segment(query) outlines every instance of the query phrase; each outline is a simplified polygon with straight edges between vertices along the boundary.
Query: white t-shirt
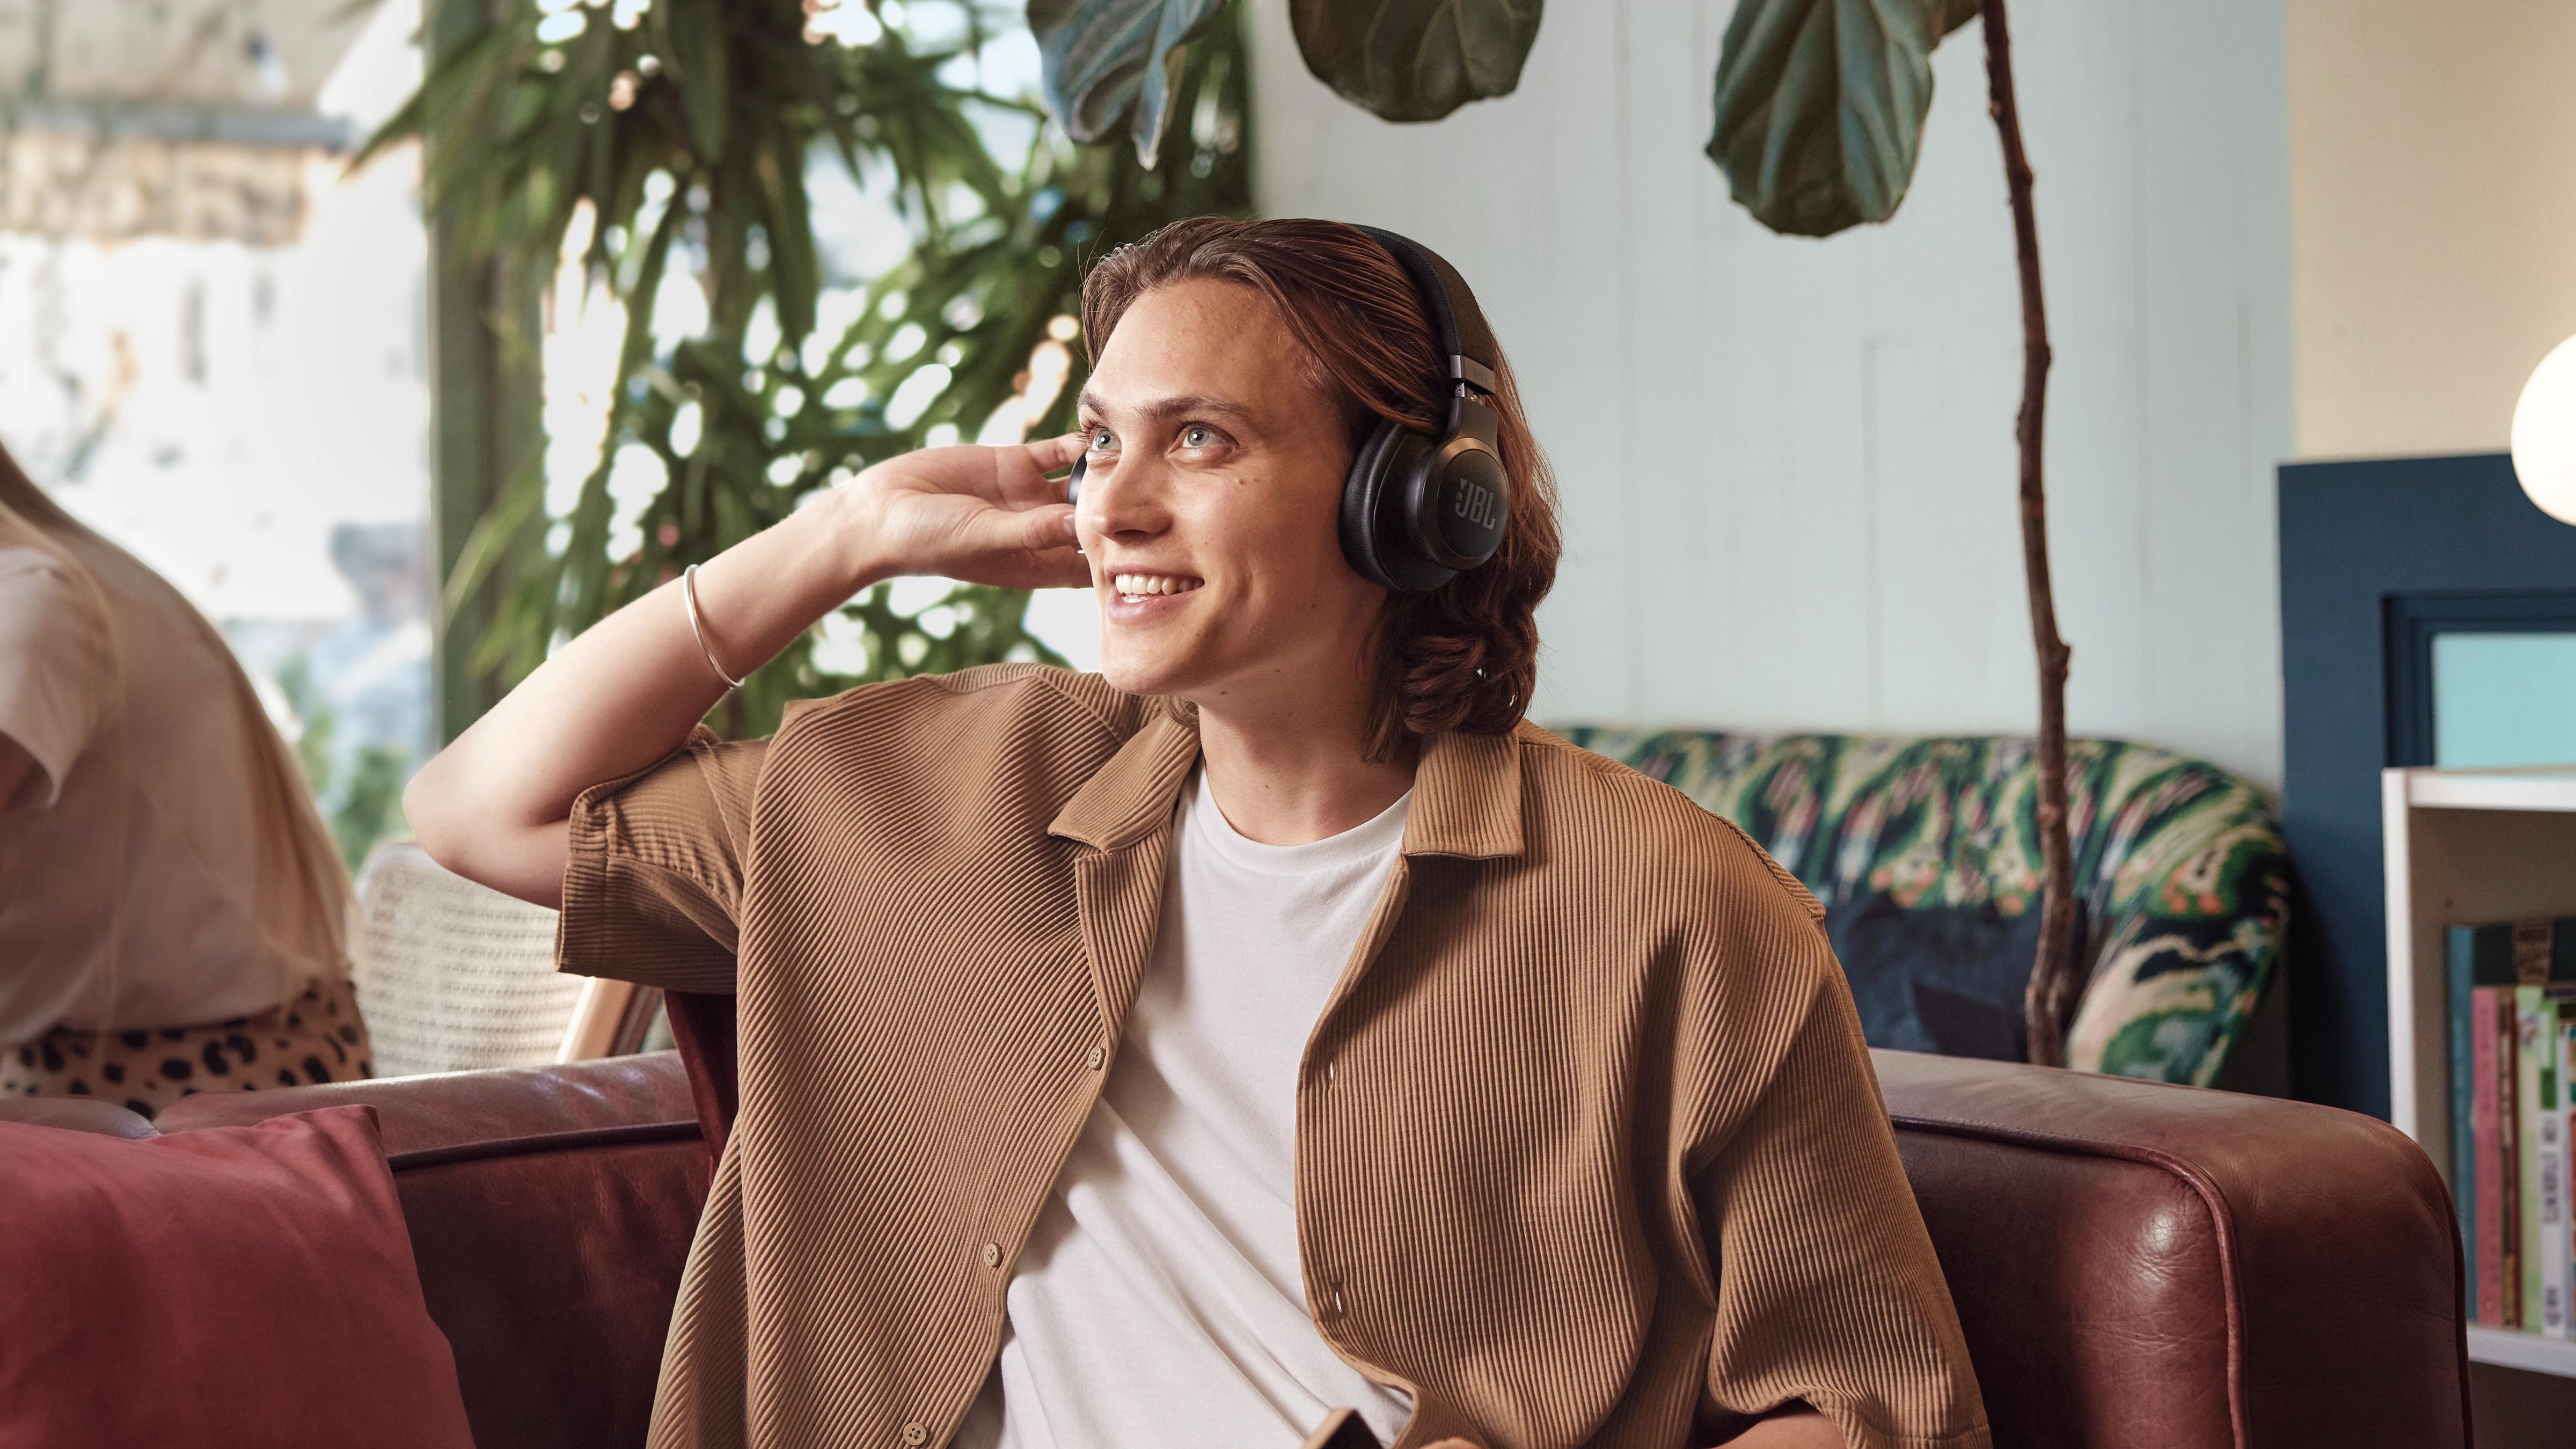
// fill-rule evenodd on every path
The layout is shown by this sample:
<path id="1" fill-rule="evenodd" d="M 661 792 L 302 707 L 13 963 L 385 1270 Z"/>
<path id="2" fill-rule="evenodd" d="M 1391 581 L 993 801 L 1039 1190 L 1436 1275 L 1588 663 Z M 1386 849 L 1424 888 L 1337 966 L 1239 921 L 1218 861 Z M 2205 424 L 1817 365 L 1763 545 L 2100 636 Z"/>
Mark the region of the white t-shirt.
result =
<path id="1" fill-rule="evenodd" d="M 1389 1443 L 1411 1414 L 1405 1395 L 1375 1385 L 1336 1355 L 1313 1325 L 1303 1293 L 1295 1221 L 1296 1076 L 1307 1039 L 1356 946 L 1400 849 L 1410 794 L 1358 828 L 1312 844 L 1277 848 L 1242 838 L 1216 808 L 1203 773 L 1181 796 L 1158 939 L 1105 1090 L 1034 1229 L 1006 1298 L 1008 1318 L 997 1371 L 958 1432 L 961 1449 L 1295 1449 L 1334 1407 L 1351 1406 Z"/>

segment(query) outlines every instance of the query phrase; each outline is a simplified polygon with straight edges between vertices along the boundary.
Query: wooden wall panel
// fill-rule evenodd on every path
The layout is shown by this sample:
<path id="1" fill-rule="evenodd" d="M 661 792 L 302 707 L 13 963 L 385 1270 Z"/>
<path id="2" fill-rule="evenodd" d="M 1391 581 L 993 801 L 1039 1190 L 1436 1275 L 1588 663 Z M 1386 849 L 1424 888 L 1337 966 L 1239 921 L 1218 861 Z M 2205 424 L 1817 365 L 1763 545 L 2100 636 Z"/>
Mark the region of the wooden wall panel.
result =
<path id="1" fill-rule="evenodd" d="M 1271 214 L 1331 215 L 1395 226 L 1450 254 L 1476 284 L 1519 374 L 1564 490 L 1569 557 L 1542 623 L 1549 647 L 1537 715 L 1772 728 L 2028 730 L 2036 708 L 2014 512 L 2012 426 L 2021 365 L 2011 237 L 1977 31 L 1964 29 L 1936 54 L 1937 93 L 1914 191 L 1894 221 L 1821 242 L 1772 236 L 1737 208 L 1703 154 L 1724 3 L 1619 0 L 1551 7 L 1518 93 L 1427 126 L 1389 126 L 1343 103 L 1303 71 L 1280 0 L 1256 4 L 1261 204 Z M 2017 11 L 2017 35 L 2057 350 L 2049 456 L 2061 619 L 2076 652 L 2069 711 L 2077 731 L 2153 740 L 2277 783 L 2281 724 L 2270 469 L 2289 450 L 2284 42 L 2278 4 L 2225 0 L 2094 0 Z"/>

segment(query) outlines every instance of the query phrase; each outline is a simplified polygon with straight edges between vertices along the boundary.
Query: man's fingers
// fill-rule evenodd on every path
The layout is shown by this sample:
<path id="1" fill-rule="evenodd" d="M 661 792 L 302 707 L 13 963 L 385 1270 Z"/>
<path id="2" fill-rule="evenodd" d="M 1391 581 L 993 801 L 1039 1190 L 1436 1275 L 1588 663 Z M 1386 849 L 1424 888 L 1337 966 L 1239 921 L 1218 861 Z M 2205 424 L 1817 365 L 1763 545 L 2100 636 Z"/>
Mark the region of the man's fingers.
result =
<path id="1" fill-rule="evenodd" d="M 1070 466 L 1082 451 L 1087 435 L 1081 432 L 1072 432 L 1066 434 L 1021 445 L 1041 472 L 1049 472 Z"/>
<path id="2" fill-rule="evenodd" d="M 1092 581 L 1088 560 L 1077 550 L 1073 525 L 1074 510 L 1070 505 L 1056 504 L 1033 508 L 1016 515 L 1024 529 L 1025 546 L 1034 557 L 1032 561 L 1040 579 L 1034 587 L 1088 587 Z"/>
<path id="3" fill-rule="evenodd" d="M 1089 562 L 1076 548 L 1070 526 L 1072 507 L 1056 503 L 1022 510 L 995 509 L 979 515 L 942 571 L 960 579 L 1017 588 L 1088 587 L 1091 581 Z"/>
<path id="4" fill-rule="evenodd" d="M 1075 509 L 1070 505 L 1060 503 L 1040 506 L 1013 513 L 1013 518 L 1021 532 L 1021 547 L 1033 550 L 1071 549 L 1076 544 L 1073 523 Z"/>
<path id="5" fill-rule="evenodd" d="M 1002 497 L 1009 502 L 1027 502 L 1042 499 L 1062 500 L 1064 488 L 1063 481 L 1046 478 L 1046 474 L 1070 467 L 1083 450 L 1084 435 L 1076 433 L 1036 441 L 1003 451 L 998 471 Z"/>

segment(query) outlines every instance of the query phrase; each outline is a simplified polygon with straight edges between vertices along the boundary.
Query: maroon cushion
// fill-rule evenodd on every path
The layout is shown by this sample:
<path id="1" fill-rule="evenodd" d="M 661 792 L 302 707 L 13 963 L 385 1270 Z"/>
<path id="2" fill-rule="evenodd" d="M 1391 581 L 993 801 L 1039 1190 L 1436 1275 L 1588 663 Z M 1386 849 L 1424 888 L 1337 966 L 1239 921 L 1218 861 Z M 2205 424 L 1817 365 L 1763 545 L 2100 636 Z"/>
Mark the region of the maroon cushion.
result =
<path id="1" fill-rule="evenodd" d="M 0 1121 L 0 1153 L 8 1187 L 0 1201 L 0 1449 L 77 1444 L 97 1449 L 164 1449 L 168 1446 L 386 1446 L 390 1449 L 472 1449 L 451 1349 L 429 1316 L 371 1107 L 340 1107 L 232 1128 L 134 1140 Z"/>

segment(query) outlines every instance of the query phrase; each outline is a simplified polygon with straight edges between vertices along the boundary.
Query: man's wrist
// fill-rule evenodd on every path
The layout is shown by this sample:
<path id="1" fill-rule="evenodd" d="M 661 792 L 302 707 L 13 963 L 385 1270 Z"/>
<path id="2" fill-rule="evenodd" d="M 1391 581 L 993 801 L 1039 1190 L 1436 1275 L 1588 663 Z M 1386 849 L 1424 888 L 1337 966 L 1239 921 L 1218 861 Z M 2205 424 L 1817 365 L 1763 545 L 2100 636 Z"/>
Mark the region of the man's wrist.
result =
<path id="1" fill-rule="evenodd" d="M 839 598 L 847 599 L 905 571 L 899 561 L 887 556 L 882 546 L 884 530 L 873 500 L 856 480 L 835 487 L 807 509 L 824 532 L 824 555 L 834 566 L 835 590 Z"/>

